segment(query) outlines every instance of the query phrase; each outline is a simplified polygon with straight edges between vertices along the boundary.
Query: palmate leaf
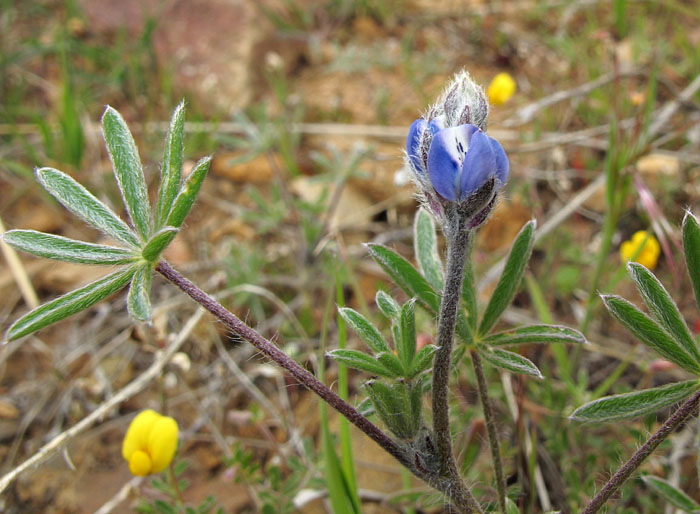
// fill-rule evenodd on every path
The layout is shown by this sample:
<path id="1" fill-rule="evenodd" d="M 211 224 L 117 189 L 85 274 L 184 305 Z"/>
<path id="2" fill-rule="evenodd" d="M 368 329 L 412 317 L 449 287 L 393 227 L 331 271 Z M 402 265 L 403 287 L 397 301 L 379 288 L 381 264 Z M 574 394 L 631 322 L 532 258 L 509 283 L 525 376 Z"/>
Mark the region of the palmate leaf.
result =
<path id="1" fill-rule="evenodd" d="M 700 388 L 700 383 L 696 380 L 669 384 L 664 386 L 607 397 L 595 400 L 580 407 L 571 415 L 571 419 L 579 421 L 607 421 L 611 420 L 636 417 L 656 411 L 685 399 Z"/>
<path id="2" fill-rule="evenodd" d="M 530 375 L 539 379 L 544 378 L 537 366 L 528 359 L 516 353 L 493 348 L 488 351 L 482 351 L 480 354 L 484 360 L 494 366 L 508 371 L 513 373 Z"/>
<path id="3" fill-rule="evenodd" d="M 114 173 L 128 213 L 133 224 L 141 236 L 143 240 L 147 240 L 151 234 L 152 228 L 151 214 L 147 188 L 140 159 L 136 145 L 126 123 L 120 114 L 108 105 L 102 117 L 102 129 L 108 152 L 113 165 Z"/>
<path id="4" fill-rule="evenodd" d="M 16 321 L 9 329 L 6 335 L 8 341 L 22 337 L 88 308 L 127 285 L 135 272 L 135 268 L 124 268 L 105 277 L 38 307 Z"/>
<path id="5" fill-rule="evenodd" d="M 64 173 L 52 168 L 41 168 L 36 170 L 37 178 L 44 188 L 71 212 L 102 232 L 134 248 L 139 246 L 139 240 L 130 227 L 105 205 L 89 192 L 80 184 Z"/>
<path id="6" fill-rule="evenodd" d="M 501 276 L 491 297 L 482 317 L 478 332 L 481 336 L 487 334 L 495 324 L 510 303 L 518 288 L 531 254 L 534 241 L 535 221 L 531 219 L 521 230 L 515 240 Z"/>
<path id="7" fill-rule="evenodd" d="M 392 250 L 384 246 L 377 244 L 368 244 L 367 247 L 370 254 L 373 258 L 394 281 L 400 287 L 411 297 L 416 297 L 419 303 L 431 312 L 438 313 L 440 302 L 440 297 L 425 279 L 412 264 Z"/>
<path id="8" fill-rule="evenodd" d="M 696 363 L 700 363 L 700 353 L 694 340 L 679 310 L 674 301 L 658 279 L 643 265 L 633 262 L 628 262 L 628 270 L 644 302 L 660 324 L 691 357 Z"/>
<path id="9" fill-rule="evenodd" d="M 374 325 L 358 312 L 350 308 L 345 307 L 339 309 L 339 313 L 345 321 L 367 345 L 374 353 L 386 352 L 390 352 L 390 348 L 383 338 L 380 332 Z"/>
<path id="10" fill-rule="evenodd" d="M 350 367 L 371 373 L 372 374 L 389 378 L 395 378 L 401 375 L 383 365 L 376 359 L 362 352 L 348 349 L 338 349 L 327 352 L 327 356 Z"/>
<path id="11" fill-rule="evenodd" d="M 168 216 L 165 224 L 176 228 L 180 228 L 191 209 L 200 190 L 202 183 L 208 172 L 211 160 L 211 157 L 204 157 L 198 161 L 182 185 L 175 199 L 171 210 Z"/>
<path id="12" fill-rule="evenodd" d="M 602 298 L 606 306 L 613 316 L 619 321 L 643 343 L 657 352 L 663 357 L 694 374 L 700 373 L 700 365 L 662 328 L 653 320 L 628 301 L 618 296 L 612 295 L 603 295 Z"/>
<path id="13" fill-rule="evenodd" d="M 658 477 L 650 475 L 645 475 L 642 478 L 647 485 L 672 505 L 688 513 L 695 513 L 700 512 L 700 505 L 681 490 L 668 482 Z"/>
<path id="14" fill-rule="evenodd" d="M 150 265 L 142 265 L 136 269 L 131 282 L 127 299 L 127 305 L 129 313 L 132 317 L 140 321 L 147 321 L 151 319 L 151 304 L 150 300 L 151 278 L 151 269 Z"/>
<path id="15" fill-rule="evenodd" d="M 111 265 L 127 264 L 140 258 L 134 251 L 121 248 L 78 241 L 56 235 L 29 230 L 11 230 L 2 234 L 2 239 L 15 248 L 38 256 L 62 261 L 88 264 Z"/>
<path id="16" fill-rule="evenodd" d="M 578 331 L 567 327 L 555 325 L 531 325 L 493 334 L 485 338 L 480 342 L 487 346 L 505 346 L 532 343 L 581 343 L 585 342 L 585 337 Z"/>
<path id="17" fill-rule="evenodd" d="M 437 291 L 441 290 L 443 286 L 443 273 L 442 264 L 438 255 L 438 244 L 435 223 L 432 217 L 425 209 L 422 208 L 417 211 L 414 222 L 414 253 L 420 269 L 422 273 L 430 285 Z"/>
<path id="18" fill-rule="evenodd" d="M 156 229 L 162 227 L 169 214 L 180 187 L 184 156 L 184 135 L 185 113 L 185 104 L 183 100 L 175 110 L 172 116 L 167 135 L 161 175 L 161 180 L 156 211 Z"/>
<path id="19" fill-rule="evenodd" d="M 700 226 L 696 217 L 689 211 L 685 215 L 682 228 L 683 246 L 686 264 L 693 288 L 696 303 L 700 308 Z"/>

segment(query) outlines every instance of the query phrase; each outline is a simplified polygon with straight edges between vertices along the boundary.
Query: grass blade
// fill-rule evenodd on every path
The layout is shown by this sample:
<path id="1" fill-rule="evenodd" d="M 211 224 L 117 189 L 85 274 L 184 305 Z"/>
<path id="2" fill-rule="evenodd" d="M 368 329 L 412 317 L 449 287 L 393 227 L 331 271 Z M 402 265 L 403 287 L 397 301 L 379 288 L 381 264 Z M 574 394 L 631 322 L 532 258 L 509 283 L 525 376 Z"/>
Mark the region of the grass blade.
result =
<path id="1" fill-rule="evenodd" d="M 127 264 L 139 258 L 133 251 L 121 248 L 78 241 L 60 236 L 29 230 L 12 230 L 2 234 L 2 239 L 15 248 L 38 256 L 62 261 L 88 264 L 111 265 Z"/>
<path id="2" fill-rule="evenodd" d="M 130 227 L 111 210 L 76 181 L 64 173 L 52 168 L 41 168 L 36 171 L 37 178 L 44 188 L 71 212 L 92 226 L 106 234 L 132 247 L 138 247 L 140 243 Z"/>
<path id="3" fill-rule="evenodd" d="M 63 319 L 71 315 L 86 309 L 115 292 L 123 288 L 129 281 L 134 273 L 134 268 L 126 268 L 113 273 L 105 277 L 38 307 L 16 321 L 8 330 L 6 336 L 8 341 L 22 337 Z"/>
<path id="4" fill-rule="evenodd" d="M 211 157 L 206 157 L 201 159 L 195 165 L 183 184 L 175 200 L 171 210 L 168 216 L 166 224 L 173 227 L 179 228 L 182 224 L 189 213 L 195 201 L 203 181 L 207 174 L 211 161 Z"/>
<path id="5" fill-rule="evenodd" d="M 605 397 L 588 403 L 580 407 L 571 415 L 571 419 L 584 422 L 595 421 L 605 421 L 635 417 L 654 412 L 665 407 L 681 401 L 700 388 L 700 382 L 692 380 L 678 383 L 674 383 L 659 387 L 612 396 Z"/>
<path id="6" fill-rule="evenodd" d="M 700 309 L 700 228 L 697 218 L 688 210 L 683 221 L 682 232 L 684 253 L 687 267 L 693 288 L 696 303 Z"/>
<path id="7" fill-rule="evenodd" d="M 152 223 L 148 193 L 141 163 L 136 145 L 126 123 L 120 114 L 108 105 L 102 117 L 103 136 L 113 165 L 114 173 L 128 213 L 133 223 L 143 240 L 147 240 L 152 230 Z"/>
<path id="8" fill-rule="evenodd" d="M 534 241 L 535 221 L 531 219 L 521 230 L 514 242 L 503 272 L 484 312 L 478 332 L 480 335 L 484 335 L 490 331 L 510 303 L 518 288 L 531 254 Z"/>
<path id="9" fill-rule="evenodd" d="M 180 187 L 184 156 L 184 139 L 185 105 L 184 101 L 177 106 L 172 116 L 167 134 L 166 141 L 156 213 L 156 228 L 162 227 L 170 212 Z"/>

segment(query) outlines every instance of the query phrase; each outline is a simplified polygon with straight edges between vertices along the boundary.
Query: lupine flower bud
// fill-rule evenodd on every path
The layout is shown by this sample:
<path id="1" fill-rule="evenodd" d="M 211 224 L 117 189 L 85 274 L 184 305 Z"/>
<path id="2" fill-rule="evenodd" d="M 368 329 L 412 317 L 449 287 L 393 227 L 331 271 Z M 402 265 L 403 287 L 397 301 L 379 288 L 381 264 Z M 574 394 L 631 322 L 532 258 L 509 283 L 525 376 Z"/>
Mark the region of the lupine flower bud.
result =
<path id="1" fill-rule="evenodd" d="M 169 465 L 173 458 L 177 449 L 178 431 L 178 424 L 173 418 L 164 416 L 152 410 L 144 410 L 135 417 L 131 423 L 124 438 L 122 449 L 122 455 L 129 464 L 130 473 L 140 476 L 161 472 Z"/>
<path id="2" fill-rule="evenodd" d="M 414 122 L 409 131 L 406 148 L 408 164 L 412 172 L 422 200 L 444 227 L 449 217 L 469 218 L 469 228 L 474 228 L 485 221 L 495 202 L 496 194 L 508 178 L 509 162 L 501 145 L 494 139 L 485 134 L 488 111 L 488 103 L 482 89 L 463 71 L 457 75 L 435 106 L 431 107 L 425 115 Z"/>

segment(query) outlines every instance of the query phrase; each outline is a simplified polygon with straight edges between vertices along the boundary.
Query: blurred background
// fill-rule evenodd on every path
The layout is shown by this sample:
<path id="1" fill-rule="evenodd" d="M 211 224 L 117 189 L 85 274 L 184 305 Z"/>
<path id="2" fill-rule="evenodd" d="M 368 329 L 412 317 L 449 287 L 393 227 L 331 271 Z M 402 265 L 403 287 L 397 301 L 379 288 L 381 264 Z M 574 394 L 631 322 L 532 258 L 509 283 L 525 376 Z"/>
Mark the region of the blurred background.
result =
<path id="1" fill-rule="evenodd" d="M 602 310 L 596 292 L 618 293 L 639 303 L 619 257 L 618 246 L 641 229 L 655 234 L 662 250 L 655 269 L 695 331 L 700 327 L 678 242 L 678 228 L 686 206 L 698 213 L 700 179 L 700 4 L 694 0 L 616 1 L 248 0 L 1 0 L 0 5 L 0 219 L 5 228 L 33 229 L 96 242 L 101 236 L 73 218 L 38 186 L 32 172 L 37 165 L 66 171 L 113 207 L 121 204 L 100 132 L 99 120 L 107 103 L 120 111 L 133 130 L 154 195 L 168 119 L 182 98 L 187 102 L 186 171 L 202 155 L 214 154 L 213 165 L 187 226 L 164 255 L 173 265 L 317 374 L 325 351 L 347 337 L 337 321 L 336 303 L 352 306 L 386 329 L 373 301 L 378 287 L 406 300 L 367 255 L 361 242 L 383 242 L 412 259 L 412 221 L 417 207 L 402 159 L 408 127 L 442 91 L 451 75 L 465 68 L 486 88 L 498 73 L 508 73 L 518 87 L 503 104 L 493 97 L 488 129 L 509 154 L 511 175 L 497 210 L 477 238 L 474 260 L 481 291 L 487 296 L 515 234 L 529 218 L 537 218 L 540 234 L 524 285 L 505 323 L 554 322 L 582 329 L 592 344 L 580 349 L 529 347 L 522 350 L 548 377 L 542 382 L 489 370 L 511 494 L 524 512 L 576 512 L 666 413 L 620 424 L 579 426 L 567 420 L 574 408 L 595 397 L 679 380 L 684 372 L 651 355 Z M 231 335 L 165 282 L 155 278 L 153 325 L 135 325 L 127 318 L 123 294 L 0 351 L 0 468 L 6 473 L 138 377 L 174 342 L 183 345 L 161 374 L 38 469 L 25 473 L 0 498 L 2 512 L 128 512 L 163 495 L 147 480 L 132 478 L 120 455 L 121 438 L 133 413 L 154 407 L 178 419 L 182 433 L 179 458 L 188 461 L 186 500 L 197 506 L 208 499 L 225 512 L 328 512 L 318 400 Z M 409 479 L 370 440 L 351 433 L 363 512 L 443 512 L 443 500 L 424 485 Z M 3 331 L 35 302 L 49 300 L 105 273 L 104 269 L 52 262 L 22 255 L 19 270 L 0 260 L 0 326 Z M 459 462 L 478 496 L 495 501 L 483 423 L 470 366 L 460 366 L 453 406 Z M 693 421 L 644 466 L 645 471 L 668 479 L 699 501 Z M 632 479 L 613 512 L 660 512 L 664 502 L 639 479 Z M 350 373 L 350 402 L 360 403 L 363 374 Z M 432 339 L 433 321 L 422 311 L 418 318 L 424 342 Z M 325 383 L 335 384 L 337 367 L 327 362 Z M 332 413 L 327 425 L 336 433 L 339 422 Z M 348 347 L 361 347 L 350 332 Z"/>

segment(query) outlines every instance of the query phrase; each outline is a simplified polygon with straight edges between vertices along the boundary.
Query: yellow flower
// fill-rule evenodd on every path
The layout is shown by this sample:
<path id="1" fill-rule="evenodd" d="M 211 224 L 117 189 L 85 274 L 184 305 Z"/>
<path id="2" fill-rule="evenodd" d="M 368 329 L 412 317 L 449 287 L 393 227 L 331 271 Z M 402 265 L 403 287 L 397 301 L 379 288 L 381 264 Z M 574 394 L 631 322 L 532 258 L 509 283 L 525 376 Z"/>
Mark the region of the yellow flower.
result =
<path id="1" fill-rule="evenodd" d="M 487 89 L 487 94 L 490 102 L 494 105 L 501 105 L 507 102 L 515 92 L 516 88 L 516 82 L 508 73 L 503 72 L 496 75 L 491 82 Z"/>
<path id="2" fill-rule="evenodd" d="M 178 424 L 173 418 L 164 416 L 152 410 L 144 410 L 133 419 L 125 435 L 122 448 L 122 455 L 129 464 L 130 471 L 133 475 L 142 476 L 163 471 L 171 462 L 177 449 L 178 433 Z"/>
<path id="3" fill-rule="evenodd" d="M 625 241 L 620 247 L 620 256 L 623 261 L 628 261 L 634 259 L 634 261 L 642 265 L 651 270 L 656 267 L 660 251 L 659 243 L 653 235 L 645 231 L 637 231 L 629 241 Z"/>

